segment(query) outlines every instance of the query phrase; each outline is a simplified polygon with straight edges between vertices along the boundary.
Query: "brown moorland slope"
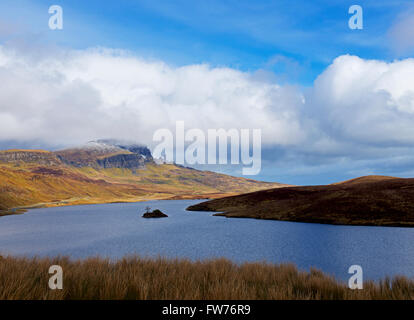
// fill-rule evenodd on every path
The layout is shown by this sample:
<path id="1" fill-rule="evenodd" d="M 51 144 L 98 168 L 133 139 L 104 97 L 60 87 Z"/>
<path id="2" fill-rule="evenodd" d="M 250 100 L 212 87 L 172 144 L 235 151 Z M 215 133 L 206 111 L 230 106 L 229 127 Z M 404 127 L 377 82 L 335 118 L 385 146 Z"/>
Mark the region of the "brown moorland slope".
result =
<path id="1" fill-rule="evenodd" d="M 364 225 L 414 227 L 414 179 L 383 177 L 363 177 L 335 185 L 317 186 L 290 187 L 260 191 L 241 195 L 212 200 L 191 206 L 186 210 L 197 211 L 210 211 L 221 212 L 216 214 L 221 216 L 265 219 L 347 225 Z"/>
<path id="2" fill-rule="evenodd" d="M 352 179 L 339 182 L 331 184 L 334 185 L 348 184 L 365 183 L 372 182 L 383 181 L 387 180 L 398 179 L 397 177 L 388 176 L 378 175 L 368 175 L 370 176 L 365 176 L 359 177 Z"/>
<path id="3" fill-rule="evenodd" d="M 141 150 L 137 153 L 115 147 L 105 145 L 105 148 L 70 149 L 57 152 L 51 152 L 39 150 L 14 150 L 0 151 L 0 215 L 22 212 L 18 209 L 30 207 L 41 207 L 77 204 L 107 203 L 114 202 L 131 202 L 156 199 L 191 199 L 202 198 L 209 199 L 283 186 L 282 184 L 263 182 L 220 174 L 208 171 L 201 171 L 172 164 L 156 164 L 148 150 Z M 134 151 L 141 147 L 132 147 Z"/>

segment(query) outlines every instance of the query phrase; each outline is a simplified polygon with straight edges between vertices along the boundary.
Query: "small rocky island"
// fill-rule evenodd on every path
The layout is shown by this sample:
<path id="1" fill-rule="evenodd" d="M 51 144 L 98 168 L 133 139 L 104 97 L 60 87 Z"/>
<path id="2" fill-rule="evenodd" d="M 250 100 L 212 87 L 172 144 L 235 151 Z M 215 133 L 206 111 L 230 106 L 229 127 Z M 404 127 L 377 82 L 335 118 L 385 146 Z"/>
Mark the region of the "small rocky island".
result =
<path id="1" fill-rule="evenodd" d="M 167 215 L 158 209 L 151 211 L 151 208 L 147 207 L 145 212 L 142 217 L 145 218 L 161 218 L 168 217 L 168 215 Z"/>

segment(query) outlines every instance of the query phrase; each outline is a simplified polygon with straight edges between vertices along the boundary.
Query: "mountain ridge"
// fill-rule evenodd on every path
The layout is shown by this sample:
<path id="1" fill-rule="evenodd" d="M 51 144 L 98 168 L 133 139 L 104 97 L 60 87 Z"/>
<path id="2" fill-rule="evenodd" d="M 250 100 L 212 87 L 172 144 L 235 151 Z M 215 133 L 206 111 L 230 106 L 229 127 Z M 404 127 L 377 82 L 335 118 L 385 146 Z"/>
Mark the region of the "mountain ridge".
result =
<path id="1" fill-rule="evenodd" d="M 263 182 L 239 177 L 235 177 L 208 171 L 202 171 L 173 164 L 157 164 L 147 147 L 136 144 L 120 144 L 120 146 L 102 140 L 85 146 L 55 151 L 13 149 L 0 151 L 0 210 L 2 214 L 9 213 L 11 209 L 79 204 L 118 202 L 130 202 L 159 199 L 195 199 L 202 198 L 206 199 L 238 194 L 258 190 L 287 186 L 279 183 Z"/>

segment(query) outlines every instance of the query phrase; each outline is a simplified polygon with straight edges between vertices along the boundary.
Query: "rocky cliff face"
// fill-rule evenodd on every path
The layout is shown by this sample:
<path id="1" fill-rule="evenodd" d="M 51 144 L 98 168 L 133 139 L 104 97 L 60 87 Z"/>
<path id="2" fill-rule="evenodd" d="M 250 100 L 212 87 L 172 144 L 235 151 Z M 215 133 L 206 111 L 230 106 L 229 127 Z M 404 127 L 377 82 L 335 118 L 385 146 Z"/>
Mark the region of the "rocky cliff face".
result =
<path id="1" fill-rule="evenodd" d="M 103 145 L 110 146 L 111 146 L 122 149 L 122 150 L 126 150 L 132 153 L 137 154 L 143 157 L 145 161 L 146 162 L 153 161 L 153 158 L 151 152 L 146 146 L 133 143 L 124 142 L 120 141 L 107 139 L 102 139 L 104 140 L 98 140 L 95 142 Z"/>
<path id="2" fill-rule="evenodd" d="M 145 163 L 154 163 L 150 150 L 145 146 L 134 144 L 121 143 L 115 140 L 98 140 L 89 143 L 82 147 L 63 150 L 56 152 L 57 157 L 64 163 L 68 165 L 79 167 L 110 168 L 118 168 L 139 169 L 145 167 Z"/>
<path id="3" fill-rule="evenodd" d="M 153 159 L 151 152 L 146 146 L 139 146 L 135 145 L 133 146 L 127 147 L 127 150 L 133 153 L 143 156 L 146 162 L 152 161 Z"/>
<path id="4" fill-rule="evenodd" d="M 48 166 L 65 164 L 70 166 L 79 167 L 108 168 L 116 168 L 139 169 L 144 168 L 146 163 L 155 163 L 149 149 L 145 146 L 134 144 L 121 143 L 114 140 L 97 140 L 89 143 L 81 147 L 68 149 L 52 152 L 37 150 L 14 150 L 0 151 L 0 162 L 13 163 L 17 163 L 21 162 Z"/>
<path id="5" fill-rule="evenodd" d="M 18 163 L 20 162 L 37 164 L 50 166 L 55 165 L 59 165 L 63 163 L 59 160 L 54 153 L 50 152 L 34 150 L 8 150 L 6 151 L 0 151 L 0 162 L 13 163 Z"/>
<path id="6" fill-rule="evenodd" d="M 120 168 L 135 169 L 144 168 L 145 166 L 145 160 L 141 155 L 137 154 L 120 154 L 116 155 L 101 159 L 97 159 L 96 162 L 100 167 L 105 168 Z"/>

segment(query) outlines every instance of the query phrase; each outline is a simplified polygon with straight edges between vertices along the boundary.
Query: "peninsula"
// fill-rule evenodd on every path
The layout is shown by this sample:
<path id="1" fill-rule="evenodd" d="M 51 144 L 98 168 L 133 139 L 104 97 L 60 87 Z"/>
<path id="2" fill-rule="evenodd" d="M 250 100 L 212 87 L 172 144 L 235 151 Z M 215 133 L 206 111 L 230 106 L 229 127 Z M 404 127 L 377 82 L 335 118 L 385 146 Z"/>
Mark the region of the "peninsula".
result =
<path id="1" fill-rule="evenodd" d="M 187 210 L 194 211 L 208 211 L 219 212 L 214 215 L 229 217 L 265 219 L 343 225 L 395 226 L 404 227 L 414 227 L 414 178 L 407 179 L 381 176 L 367 176 L 330 185 L 293 187 L 266 190 L 212 200 L 188 207 Z"/>

